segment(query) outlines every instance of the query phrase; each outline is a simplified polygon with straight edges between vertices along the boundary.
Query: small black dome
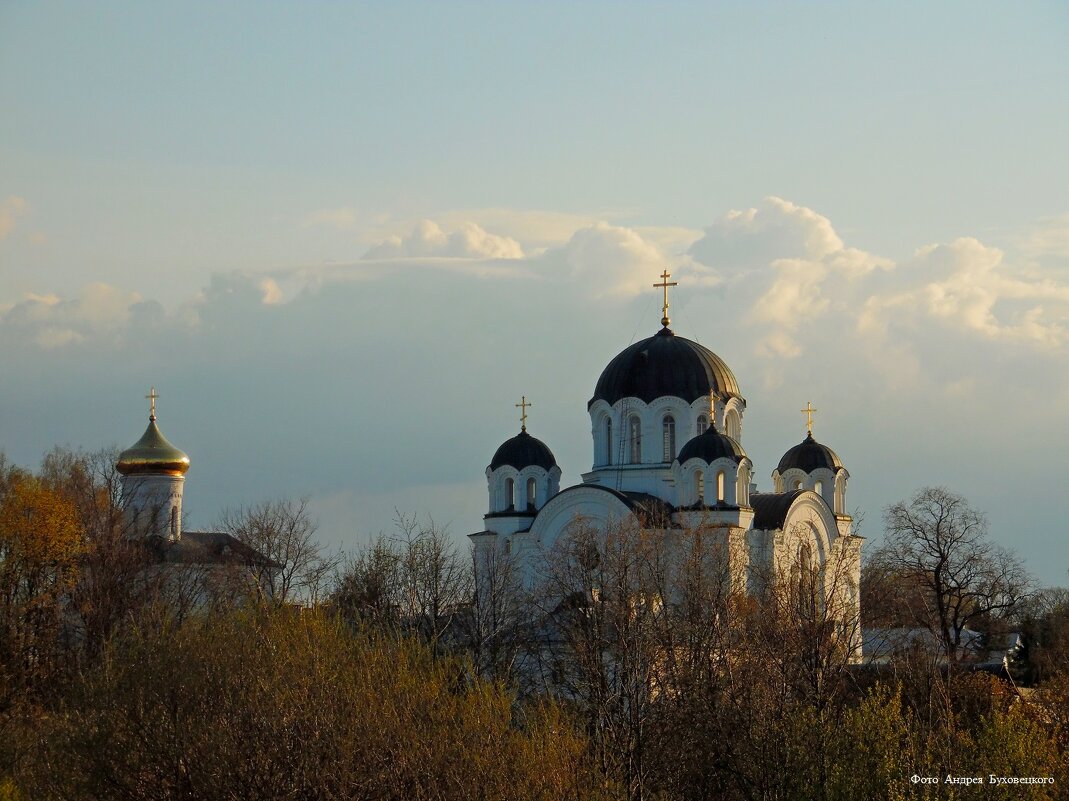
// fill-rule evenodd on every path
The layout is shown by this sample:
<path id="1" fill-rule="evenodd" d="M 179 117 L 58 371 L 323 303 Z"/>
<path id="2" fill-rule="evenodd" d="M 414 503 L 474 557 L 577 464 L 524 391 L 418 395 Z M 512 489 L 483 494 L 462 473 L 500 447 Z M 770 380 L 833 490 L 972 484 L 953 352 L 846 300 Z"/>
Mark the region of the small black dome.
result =
<path id="1" fill-rule="evenodd" d="M 624 397 L 635 397 L 647 403 L 664 396 L 678 397 L 690 403 L 713 392 L 719 395 L 740 396 L 737 380 L 726 364 L 714 353 L 696 342 L 677 336 L 668 328 L 664 328 L 655 335 L 632 345 L 613 358 L 599 378 L 588 408 L 600 399 L 612 404 Z"/>
<path id="2" fill-rule="evenodd" d="M 555 458 L 546 444 L 524 431 L 504 442 L 496 451 L 490 465 L 491 470 L 508 464 L 519 471 L 529 466 L 539 466 L 549 471 L 556 463 Z"/>
<path id="3" fill-rule="evenodd" d="M 718 431 L 710 426 L 705 432 L 689 440 L 678 453 L 677 461 L 682 465 L 689 459 L 697 457 L 703 460 L 708 464 L 724 456 L 738 463 L 746 454 L 741 445 L 734 439 Z"/>
<path id="4" fill-rule="evenodd" d="M 786 452 L 778 464 L 777 470 L 781 475 L 787 470 L 795 468 L 800 469 L 805 473 L 809 473 L 816 469 L 825 468 L 834 472 L 844 466 L 836 453 L 830 448 L 817 442 L 810 433 L 802 443 L 793 447 Z"/>

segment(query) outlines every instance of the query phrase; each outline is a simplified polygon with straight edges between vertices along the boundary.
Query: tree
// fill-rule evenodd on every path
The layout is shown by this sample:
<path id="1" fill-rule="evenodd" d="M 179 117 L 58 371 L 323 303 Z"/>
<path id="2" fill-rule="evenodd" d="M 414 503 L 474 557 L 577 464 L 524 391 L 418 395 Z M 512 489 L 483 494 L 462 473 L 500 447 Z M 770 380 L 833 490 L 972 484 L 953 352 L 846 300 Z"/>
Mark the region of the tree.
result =
<path id="1" fill-rule="evenodd" d="M 277 565 L 253 564 L 258 584 L 269 589 L 270 598 L 278 605 L 300 601 L 315 603 L 340 563 L 341 554 L 329 554 L 315 536 L 318 527 L 309 510 L 307 498 L 294 499 L 278 499 L 223 512 L 219 527 L 265 556 Z"/>
<path id="2" fill-rule="evenodd" d="M 927 629 L 936 637 L 949 662 L 957 663 L 967 656 L 969 644 L 963 637 L 964 630 L 1010 616 L 1027 597 L 1030 581 L 1022 562 L 1016 555 L 990 540 L 984 515 L 971 507 L 965 498 L 942 487 L 928 487 L 920 490 L 907 502 L 898 502 L 885 511 L 885 542 L 873 556 L 874 569 L 888 571 L 915 589 L 909 600 L 908 616 L 914 624 Z"/>
<path id="3" fill-rule="evenodd" d="M 446 531 L 429 519 L 425 522 L 398 512 L 395 522 L 398 534 L 392 538 L 381 535 L 353 558 L 341 575 L 331 596 L 332 603 L 350 619 L 369 622 L 381 627 L 417 634 L 437 654 L 440 641 L 456 620 L 461 610 L 470 603 L 472 591 L 472 571 L 467 559 L 461 555 Z"/>
<path id="4" fill-rule="evenodd" d="M 64 603 L 76 582 L 84 542 L 76 511 L 68 500 L 50 489 L 39 479 L 22 471 L 8 471 L 2 482 L 4 492 L 0 496 L 0 715 L 12 703 L 46 683 L 59 667 L 62 645 Z"/>
<path id="5" fill-rule="evenodd" d="M 188 620 L 180 625 L 127 631 L 110 645 L 101 664 L 78 678 L 68 706 L 42 724 L 41 747 L 22 778 L 28 797 L 79 799 L 338 799 L 536 799 L 585 798 L 585 742 L 559 708 L 549 703 L 518 707 L 501 686 L 472 678 L 460 660 L 432 656 L 429 647 L 412 639 L 395 639 L 352 629 L 314 609 L 300 614 L 286 608 L 233 612 Z"/>

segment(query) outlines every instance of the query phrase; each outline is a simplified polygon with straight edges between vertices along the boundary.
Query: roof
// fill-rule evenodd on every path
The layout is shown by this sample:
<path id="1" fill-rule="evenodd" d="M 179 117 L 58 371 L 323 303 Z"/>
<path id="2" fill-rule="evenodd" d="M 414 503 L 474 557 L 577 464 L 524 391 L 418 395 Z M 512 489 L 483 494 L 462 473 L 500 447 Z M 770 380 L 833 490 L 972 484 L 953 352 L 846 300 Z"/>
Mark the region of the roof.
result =
<path id="1" fill-rule="evenodd" d="M 799 469 L 807 473 L 823 468 L 835 471 L 844 467 L 836 453 L 830 448 L 817 442 L 810 432 L 804 441 L 788 450 L 781 459 L 776 470 L 781 474 L 790 469 Z"/>
<path id="2" fill-rule="evenodd" d="M 719 396 L 741 396 L 735 376 L 721 358 L 700 344 L 674 334 L 669 328 L 665 327 L 655 335 L 630 346 L 612 359 L 599 378 L 588 408 L 600 399 L 612 404 L 625 397 L 635 397 L 647 403 L 664 396 L 678 397 L 689 403 L 713 393 Z"/>
<path id="3" fill-rule="evenodd" d="M 158 473 L 183 474 L 189 469 L 190 461 L 188 455 L 171 444 L 161 433 L 156 423 L 156 419 L 154 415 L 149 418 L 149 424 L 141 438 L 134 445 L 121 452 L 116 466 L 117 470 L 124 475 L 133 474 L 149 474 Z"/>
<path id="4" fill-rule="evenodd" d="M 522 430 L 519 434 L 504 442 L 496 451 L 490 464 L 490 469 L 493 470 L 505 465 L 511 466 L 518 470 L 531 466 L 538 466 L 544 469 L 549 470 L 556 465 L 555 457 L 546 444 Z"/>
<path id="5" fill-rule="evenodd" d="M 173 541 L 157 539 L 153 547 L 161 562 L 183 564 L 206 565 L 251 565 L 279 569 L 283 566 L 242 541 L 225 532 L 209 532 L 183 531 L 179 539 Z"/>
<path id="6" fill-rule="evenodd" d="M 784 493 L 752 493 L 749 498 L 750 504 L 754 511 L 753 528 L 768 531 L 782 528 L 785 522 L 787 514 L 791 506 L 798 497 L 807 490 L 799 489 Z"/>
<path id="7" fill-rule="evenodd" d="M 746 458 L 746 454 L 740 443 L 725 434 L 720 433 L 715 427 L 710 426 L 701 434 L 694 437 L 684 444 L 677 457 L 677 461 L 682 464 L 692 458 L 700 458 L 708 464 L 720 458 L 728 458 L 738 463 L 742 458 Z"/>

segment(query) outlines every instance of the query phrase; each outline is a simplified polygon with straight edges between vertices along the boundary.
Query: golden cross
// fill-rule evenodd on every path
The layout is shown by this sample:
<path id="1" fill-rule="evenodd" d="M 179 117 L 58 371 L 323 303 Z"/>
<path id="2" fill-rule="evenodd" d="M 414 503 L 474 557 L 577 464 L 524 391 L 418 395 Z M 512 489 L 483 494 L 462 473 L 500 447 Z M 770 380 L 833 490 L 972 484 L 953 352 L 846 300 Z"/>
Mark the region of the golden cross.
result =
<path id="1" fill-rule="evenodd" d="M 810 401 L 807 401 L 807 407 L 800 411 L 807 415 L 807 432 L 810 437 L 812 434 L 812 419 L 813 413 L 817 411 L 817 409 L 813 408 Z"/>
<path id="2" fill-rule="evenodd" d="M 525 396 L 521 396 L 521 404 L 515 404 L 515 407 L 521 408 L 521 431 L 526 431 L 526 418 L 527 420 L 526 408 L 533 406 L 533 404 L 527 402 Z"/>
<path id="3" fill-rule="evenodd" d="M 709 396 L 709 403 L 710 425 L 712 429 L 716 429 L 715 418 L 716 414 L 715 405 L 715 390 L 710 389 Z"/>
<path id="4" fill-rule="evenodd" d="M 663 327 L 668 327 L 670 320 L 668 316 L 669 301 L 668 300 L 668 287 L 673 286 L 678 286 L 678 282 L 670 282 L 666 280 L 672 276 L 665 269 L 661 275 L 662 283 L 652 285 L 656 288 L 661 287 L 664 291 L 662 318 L 661 322 Z"/>
<path id="5" fill-rule="evenodd" d="M 144 397 L 150 400 L 150 419 L 154 420 L 156 419 L 155 408 L 155 403 L 159 396 L 156 392 L 153 385 L 150 389 L 150 393 Z"/>

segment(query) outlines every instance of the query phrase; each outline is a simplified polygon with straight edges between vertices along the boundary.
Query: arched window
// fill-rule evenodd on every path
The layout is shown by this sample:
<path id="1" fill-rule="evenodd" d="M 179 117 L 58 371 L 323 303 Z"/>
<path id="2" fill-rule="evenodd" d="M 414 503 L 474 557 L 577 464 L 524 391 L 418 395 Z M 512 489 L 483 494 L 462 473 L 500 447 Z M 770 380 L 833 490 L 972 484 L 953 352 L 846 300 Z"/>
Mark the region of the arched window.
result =
<path id="1" fill-rule="evenodd" d="M 717 498 L 718 502 L 723 502 L 725 498 L 725 474 L 722 470 L 717 472 Z"/>
<path id="2" fill-rule="evenodd" d="M 818 495 L 823 495 L 822 486 L 822 481 L 816 481 L 814 486 L 814 490 Z"/>
<path id="3" fill-rule="evenodd" d="M 708 418 L 704 415 L 700 415 L 697 419 L 697 434 L 700 435 L 704 434 L 708 428 Z"/>
<path id="4" fill-rule="evenodd" d="M 613 462 L 612 420 L 611 417 L 607 416 L 604 421 L 605 443 L 605 456 L 604 463 L 610 466 Z"/>
<path id="5" fill-rule="evenodd" d="M 795 490 L 802 489 L 802 482 L 801 480 L 797 480 L 794 484 L 794 488 Z"/>
<path id="6" fill-rule="evenodd" d="M 641 420 L 637 415 L 629 417 L 629 459 L 630 463 L 635 464 L 641 463 L 642 459 L 641 446 Z"/>
<path id="7" fill-rule="evenodd" d="M 704 485 L 704 472 L 698 469 L 695 473 L 695 486 L 697 502 L 700 503 L 704 503 L 704 494 L 705 490 Z"/>
<path id="8" fill-rule="evenodd" d="M 663 420 L 662 424 L 663 442 L 663 462 L 671 462 L 675 457 L 675 419 L 670 415 L 666 415 Z"/>
<path id="9" fill-rule="evenodd" d="M 177 507 L 171 506 L 170 525 L 171 537 L 177 537 L 178 529 L 178 516 Z"/>
<path id="10" fill-rule="evenodd" d="M 536 480 L 532 477 L 527 480 L 526 490 L 527 500 L 527 507 L 528 511 L 533 511 L 535 508 L 537 487 Z"/>
<path id="11" fill-rule="evenodd" d="M 511 477 L 506 480 L 506 509 L 513 509 L 515 505 L 515 482 Z"/>
<path id="12" fill-rule="evenodd" d="M 741 419 L 736 409 L 730 409 L 725 416 L 725 427 L 727 435 L 735 440 L 739 440 L 741 436 Z"/>

